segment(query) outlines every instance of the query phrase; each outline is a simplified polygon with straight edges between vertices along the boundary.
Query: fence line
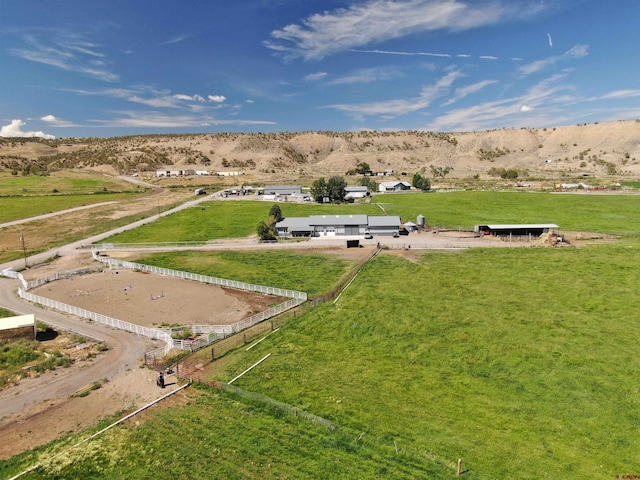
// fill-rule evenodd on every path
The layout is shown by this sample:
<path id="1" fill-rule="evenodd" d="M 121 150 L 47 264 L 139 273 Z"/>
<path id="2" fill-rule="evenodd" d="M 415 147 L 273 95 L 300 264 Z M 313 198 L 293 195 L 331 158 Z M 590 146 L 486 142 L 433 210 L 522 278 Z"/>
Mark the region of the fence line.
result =
<path id="1" fill-rule="evenodd" d="M 201 338 L 185 340 L 175 339 L 171 337 L 171 330 L 145 327 L 60 302 L 28 292 L 29 290 L 53 281 L 70 278 L 74 276 L 99 271 L 103 268 L 90 267 L 72 271 L 60 272 L 33 280 L 28 282 L 21 273 L 11 269 L 2 270 L 2 275 L 20 280 L 23 287 L 18 289 L 18 293 L 21 298 L 32 302 L 102 324 L 165 342 L 165 346 L 145 353 L 145 364 L 148 360 L 154 364 L 173 349 L 183 350 L 193 352 L 213 343 L 220 339 L 242 331 L 275 316 L 279 315 L 305 302 L 308 295 L 304 292 L 256 285 L 213 277 L 118 260 L 99 256 L 95 250 L 92 252 L 94 259 L 107 264 L 112 268 L 124 268 L 135 269 L 172 277 L 185 279 L 243 290 L 270 294 L 290 298 L 287 301 L 229 325 L 198 325 L 184 326 Z"/>
<path id="2" fill-rule="evenodd" d="M 97 251 L 93 249 L 92 254 L 94 259 L 107 264 L 112 268 L 123 268 L 142 271 L 167 276 L 185 279 L 241 290 L 261 293 L 271 295 L 297 299 L 303 302 L 307 300 L 307 293 L 293 290 L 258 285 L 215 277 L 159 267 L 142 264 L 115 259 L 99 255 Z"/>

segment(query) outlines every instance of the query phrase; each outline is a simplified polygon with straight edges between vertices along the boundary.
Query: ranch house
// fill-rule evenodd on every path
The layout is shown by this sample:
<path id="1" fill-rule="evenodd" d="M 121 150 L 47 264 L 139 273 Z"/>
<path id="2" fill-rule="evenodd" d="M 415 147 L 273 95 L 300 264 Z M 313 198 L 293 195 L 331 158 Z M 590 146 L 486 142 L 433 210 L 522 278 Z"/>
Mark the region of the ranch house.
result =
<path id="1" fill-rule="evenodd" d="M 411 189 L 411 184 L 405 181 L 390 181 L 388 182 L 381 182 L 379 185 L 379 192 L 385 193 L 388 192 L 395 192 L 409 190 Z"/>

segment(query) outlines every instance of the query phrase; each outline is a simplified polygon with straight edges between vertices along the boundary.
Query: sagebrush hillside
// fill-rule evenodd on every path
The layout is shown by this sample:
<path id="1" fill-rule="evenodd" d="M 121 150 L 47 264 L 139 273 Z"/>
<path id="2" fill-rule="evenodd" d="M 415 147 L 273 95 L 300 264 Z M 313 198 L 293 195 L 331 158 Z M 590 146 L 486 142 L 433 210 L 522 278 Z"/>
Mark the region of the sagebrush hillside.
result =
<path id="1" fill-rule="evenodd" d="M 212 171 L 240 171 L 270 181 L 292 178 L 343 175 L 360 163 L 367 163 L 373 171 L 393 171 L 397 175 L 419 172 L 429 174 L 432 166 L 452 168 L 449 177 L 458 178 L 495 176 L 500 169 L 517 170 L 520 178 L 554 178 L 587 176 L 632 179 L 640 177 L 640 120 L 544 128 L 507 129 L 473 132 L 447 133 L 421 132 L 369 132 L 235 133 L 134 136 L 128 137 L 47 140 L 0 138 L 0 168 L 16 173 L 38 173 L 70 168 L 91 168 L 110 173 L 129 174 L 169 167 L 204 169 Z"/>

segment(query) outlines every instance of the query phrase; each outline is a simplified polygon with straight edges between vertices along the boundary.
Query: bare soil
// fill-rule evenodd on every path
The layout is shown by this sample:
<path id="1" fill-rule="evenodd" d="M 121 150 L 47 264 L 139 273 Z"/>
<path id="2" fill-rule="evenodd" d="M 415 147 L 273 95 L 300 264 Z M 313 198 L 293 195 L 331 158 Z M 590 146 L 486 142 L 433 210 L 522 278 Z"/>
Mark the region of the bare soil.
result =
<path id="1" fill-rule="evenodd" d="M 106 270 L 99 273 L 76 276 L 70 279 L 54 281 L 32 290 L 34 294 L 39 295 L 121 320 L 148 327 L 155 327 L 175 325 L 226 325 L 235 323 L 255 313 L 265 310 L 270 306 L 283 301 L 277 297 L 224 288 L 187 280 L 128 270 Z"/>

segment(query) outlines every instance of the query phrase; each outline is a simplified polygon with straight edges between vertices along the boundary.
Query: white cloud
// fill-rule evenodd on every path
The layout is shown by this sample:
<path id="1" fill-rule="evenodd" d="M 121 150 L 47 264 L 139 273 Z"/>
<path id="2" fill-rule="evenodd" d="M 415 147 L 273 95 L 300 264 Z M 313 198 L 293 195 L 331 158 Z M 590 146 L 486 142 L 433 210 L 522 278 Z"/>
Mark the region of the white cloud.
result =
<path id="1" fill-rule="evenodd" d="M 305 76 L 304 79 L 308 81 L 316 81 L 321 79 L 327 76 L 327 72 L 315 72 L 317 73 L 312 73 Z"/>
<path id="2" fill-rule="evenodd" d="M 3 126 L 0 129 L 0 137 L 12 137 L 31 138 L 36 137 L 46 139 L 55 139 L 55 136 L 45 133 L 41 131 L 22 131 L 22 127 L 26 125 L 26 123 L 18 119 L 13 119 L 9 125 Z"/>
<path id="3" fill-rule="evenodd" d="M 518 70 L 521 74 L 527 75 L 535 73 L 544 69 L 558 62 L 572 58 L 581 58 L 588 55 L 588 45 L 578 44 L 566 52 L 562 55 L 549 57 L 548 58 L 536 61 L 520 66 Z"/>
<path id="4" fill-rule="evenodd" d="M 194 115 L 169 115 L 164 113 L 156 112 L 120 111 L 114 113 L 117 117 L 109 120 L 93 120 L 92 122 L 103 127 L 130 128 L 185 128 L 200 127 L 205 124 L 212 125 L 236 125 L 240 126 L 251 125 L 274 125 L 276 122 L 255 120 L 231 119 L 222 119 L 208 116 Z"/>
<path id="5" fill-rule="evenodd" d="M 485 80 L 473 84 L 462 87 L 456 89 L 453 96 L 442 105 L 445 106 L 452 104 L 459 100 L 479 91 L 484 88 L 490 85 L 497 83 L 497 80 Z"/>
<path id="6" fill-rule="evenodd" d="M 413 33 L 443 30 L 452 31 L 461 31 L 496 23 L 504 20 L 531 16 L 548 7 L 543 2 L 530 2 L 527 6 L 507 0 L 496 0 L 480 2 L 467 0 L 370 0 L 363 3 L 354 4 L 348 7 L 314 14 L 296 24 L 290 24 L 271 33 L 272 40 L 264 42 L 265 46 L 290 58 L 301 57 L 308 59 L 318 59 L 335 52 L 347 50 L 376 42 L 402 37 Z"/>
<path id="7" fill-rule="evenodd" d="M 226 97 L 222 95 L 208 95 L 208 97 L 209 101 L 217 103 L 222 103 L 226 101 Z"/>
<path id="8" fill-rule="evenodd" d="M 58 121 L 56 117 L 53 115 L 48 115 L 41 117 L 41 120 L 47 122 L 54 123 Z"/>
<path id="9" fill-rule="evenodd" d="M 386 67 L 388 68 L 375 68 L 359 69 L 351 73 L 329 82 L 332 85 L 336 85 L 360 83 L 370 83 L 376 81 L 384 81 L 393 79 L 402 76 L 402 73 L 395 69 Z"/>
<path id="10" fill-rule="evenodd" d="M 640 90 L 635 90 L 629 89 L 627 90 L 620 90 L 614 91 L 604 95 L 602 98 L 605 99 L 614 99 L 631 98 L 640 96 Z"/>
<path id="11" fill-rule="evenodd" d="M 506 126 L 517 127 L 527 127 L 560 124 L 568 120 L 566 115 L 572 106 L 587 99 L 571 94 L 573 86 L 561 83 L 564 75 L 554 75 L 534 85 L 521 95 L 489 102 L 480 103 L 474 106 L 454 109 L 439 117 L 424 128 L 430 131 L 469 131 L 499 128 Z"/>
<path id="12" fill-rule="evenodd" d="M 109 70 L 106 56 L 99 51 L 99 46 L 85 39 L 83 35 L 63 29 L 45 28 L 33 28 L 35 29 L 13 31 L 21 38 L 24 46 L 10 50 L 11 54 L 30 61 L 55 67 L 64 70 L 78 73 L 108 82 L 118 81 L 119 76 Z"/>
<path id="13" fill-rule="evenodd" d="M 418 97 L 406 99 L 398 99 L 360 104 L 341 104 L 328 106 L 328 108 L 333 108 L 346 113 L 359 119 L 365 116 L 385 116 L 385 118 L 389 118 L 425 109 L 436 99 L 444 95 L 455 81 L 464 75 L 458 71 L 453 71 L 438 80 L 435 84 L 423 87 Z"/>

